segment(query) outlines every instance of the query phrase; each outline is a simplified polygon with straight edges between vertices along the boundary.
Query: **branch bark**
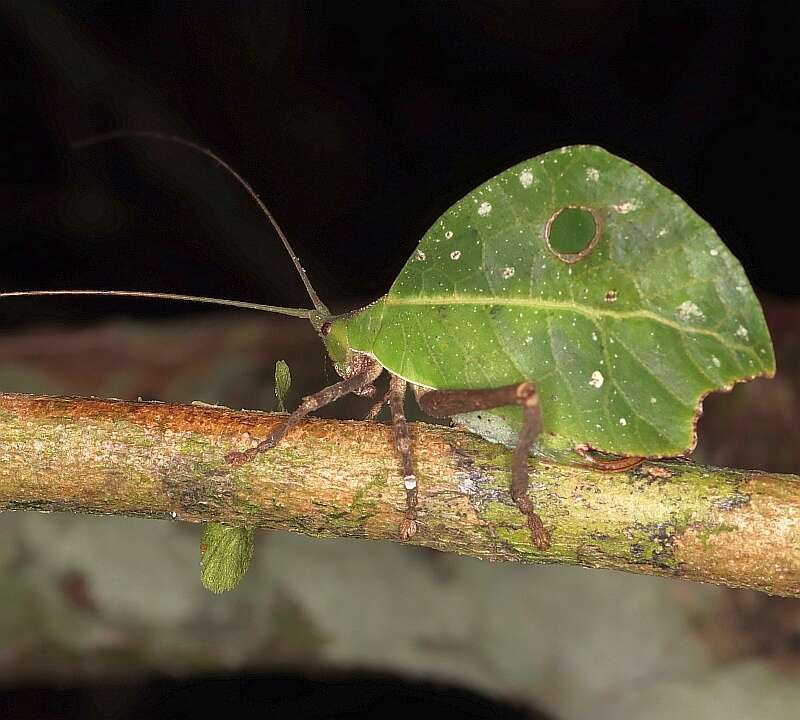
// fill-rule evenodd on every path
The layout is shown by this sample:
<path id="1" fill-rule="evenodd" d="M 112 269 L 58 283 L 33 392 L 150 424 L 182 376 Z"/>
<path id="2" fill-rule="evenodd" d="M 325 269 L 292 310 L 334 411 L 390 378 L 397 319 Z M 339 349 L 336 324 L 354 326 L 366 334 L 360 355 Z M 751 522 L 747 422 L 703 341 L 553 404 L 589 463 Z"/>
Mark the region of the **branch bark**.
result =
<path id="1" fill-rule="evenodd" d="M 225 464 L 224 455 L 267 435 L 282 416 L 273 413 L 233 411 L 223 407 L 0 394 L 0 511 L 63 511 L 140 516 L 196 522 L 218 521 L 236 525 L 284 529 L 317 536 L 343 536 L 396 540 L 405 495 L 389 426 L 374 422 L 309 419 L 293 430 L 278 447 L 240 468 Z M 680 460 L 652 462 L 627 473 L 607 474 L 531 459 L 531 496 L 553 537 L 553 545 L 546 553 L 536 549 L 508 491 L 511 451 L 463 431 L 418 423 L 410 426 L 420 487 L 420 530 L 413 543 L 494 561 L 563 563 L 682 578 L 800 598 L 800 476 L 706 467 Z"/>

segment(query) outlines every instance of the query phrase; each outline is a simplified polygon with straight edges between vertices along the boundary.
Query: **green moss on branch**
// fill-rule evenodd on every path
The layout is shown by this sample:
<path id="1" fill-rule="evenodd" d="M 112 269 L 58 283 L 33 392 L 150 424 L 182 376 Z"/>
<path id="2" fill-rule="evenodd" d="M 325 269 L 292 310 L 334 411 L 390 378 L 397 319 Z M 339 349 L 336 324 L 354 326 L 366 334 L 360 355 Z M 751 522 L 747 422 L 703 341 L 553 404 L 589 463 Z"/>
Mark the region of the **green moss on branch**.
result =
<path id="1" fill-rule="evenodd" d="M 216 407 L 11 395 L 0 395 L 0 510 L 52 510 L 125 515 L 283 529 L 319 536 L 344 536 L 395 540 L 405 496 L 389 428 L 379 423 L 312 419 L 301 424 L 274 450 L 239 468 L 225 464 L 224 453 L 264 437 L 282 417 L 277 414 L 238 412 Z M 565 563 L 692 579 L 800 597 L 800 477 L 704 467 L 683 461 L 649 463 L 628 473 L 606 474 L 531 458 L 531 496 L 553 537 L 553 547 L 544 553 L 533 547 L 523 521 L 508 495 L 508 451 L 463 431 L 419 424 L 411 427 L 420 486 L 420 531 L 413 542 L 441 550 L 493 560 Z"/>

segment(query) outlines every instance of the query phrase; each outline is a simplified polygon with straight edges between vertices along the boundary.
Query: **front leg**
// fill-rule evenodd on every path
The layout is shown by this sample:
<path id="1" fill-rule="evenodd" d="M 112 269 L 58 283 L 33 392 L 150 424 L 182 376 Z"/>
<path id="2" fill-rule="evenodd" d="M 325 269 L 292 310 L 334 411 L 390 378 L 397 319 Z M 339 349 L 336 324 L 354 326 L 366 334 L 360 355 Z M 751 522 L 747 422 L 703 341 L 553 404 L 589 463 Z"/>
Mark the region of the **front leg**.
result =
<path id="1" fill-rule="evenodd" d="M 384 369 L 377 362 L 371 361 L 350 377 L 304 398 L 298 408 L 273 430 L 269 437 L 252 447 L 244 451 L 234 451 L 226 454 L 226 461 L 233 465 L 240 465 L 252 460 L 260 453 L 273 448 L 285 435 L 294 426 L 305 416 L 351 393 L 368 396 L 375 393 L 372 384 L 379 376 Z"/>
<path id="2" fill-rule="evenodd" d="M 417 392 L 417 401 L 424 412 L 434 417 L 450 417 L 457 414 L 490 409 L 507 405 L 521 405 L 523 412 L 523 423 L 518 439 L 512 462 L 511 496 L 520 511 L 525 515 L 534 545 L 541 550 L 550 548 L 550 537 L 534 507 L 528 495 L 528 458 L 531 445 L 541 431 L 541 416 L 537 391 L 532 383 L 525 382 L 492 389 L 459 390 L 443 391 L 433 390 Z"/>

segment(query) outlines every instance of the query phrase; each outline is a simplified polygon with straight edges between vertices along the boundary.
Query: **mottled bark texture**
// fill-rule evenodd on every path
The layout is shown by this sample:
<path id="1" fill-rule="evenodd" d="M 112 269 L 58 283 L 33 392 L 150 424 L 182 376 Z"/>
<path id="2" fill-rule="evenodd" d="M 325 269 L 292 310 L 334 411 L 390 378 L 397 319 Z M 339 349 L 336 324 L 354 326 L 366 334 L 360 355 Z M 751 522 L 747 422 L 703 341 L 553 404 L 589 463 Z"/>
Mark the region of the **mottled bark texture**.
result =
<path id="1" fill-rule="evenodd" d="M 406 497 L 390 426 L 372 422 L 307 420 L 297 425 L 277 447 L 239 468 L 224 462 L 227 451 L 245 449 L 268 433 L 285 416 L 259 412 L 238 412 L 215 406 L 181 405 L 9 394 L 0 396 L 0 510 L 55 510 L 168 518 L 192 522 L 218 521 L 245 526 L 279 528 L 313 535 L 395 539 Z M 455 429 L 416 424 L 410 426 L 420 490 L 419 531 L 412 542 L 440 550 L 492 560 L 564 563 L 691 579 L 800 598 L 800 476 L 705 467 L 682 461 L 647 463 L 630 471 L 610 474 L 530 459 L 531 497 L 552 533 L 552 547 L 544 552 L 533 547 L 525 521 L 508 494 L 511 451 Z"/>

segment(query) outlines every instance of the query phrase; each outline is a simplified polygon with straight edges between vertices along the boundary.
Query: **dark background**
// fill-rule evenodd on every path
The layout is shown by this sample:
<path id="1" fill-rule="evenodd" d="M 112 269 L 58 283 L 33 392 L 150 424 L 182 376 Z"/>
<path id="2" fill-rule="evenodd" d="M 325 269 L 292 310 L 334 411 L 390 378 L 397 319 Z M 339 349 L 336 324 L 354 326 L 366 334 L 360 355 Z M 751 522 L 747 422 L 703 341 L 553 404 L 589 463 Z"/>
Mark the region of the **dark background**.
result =
<path id="1" fill-rule="evenodd" d="M 800 294 L 794 263 L 783 254 L 796 243 L 793 230 L 798 170 L 796 28 L 792 18 L 759 2 L 628 2 L 621 0 L 562 0 L 558 2 L 359 3 L 301 2 L 220 3 L 18 2 L 0 3 L 0 40 L 3 50 L 0 183 L 1 289 L 8 290 L 60 287 L 126 288 L 205 294 L 287 305 L 308 305 L 278 241 L 245 193 L 208 160 L 160 142 L 120 141 L 72 152 L 68 142 L 115 129 L 148 129 L 180 134 L 216 150 L 251 181 L 281 222 L 326 303 L 347 310 L 384 293 L 433 219 L 471 188 L 511 164 L 561 145 L 593 142 L 633 161 L 683 197 L 720 232 L 762 296 Z M 0 322 L 6 327 L 33 323 L 88 322 L 123 313 L 165 315 L 206 310 L 146 300 L 2 300 Z M 308 691 L 312 708 L 333 701 L 326 687 Z M 18 709 L 42 692 L 18 695 Z M 156 686 L 154 698 L 180 691 Z M 34 702 L 29 717 L 45 716 Z"/>
<path id="2" fill-rule="evenodd" d="M 71 152 L 67 142 L 114 129 L 151 129 L 181 134 L 217 150 L 251 181 L 283 225 L 324 299 L 343 310 L 384 293 L 428 226 L 450 204 L 487 177 L 522 159 L 568 143 L 596 143 L 637 163 L 683 197 L 714 226 L 743 264 L 758 292 L 798 295 L 794 266 L 782 256 L 795 205 L 797 76 L 793 21 L 754 2 L 626 2 L 619 0 L 501 3 L 474 1 L 455 3 L 401 3 L 390 6 L 326 2 L 194 3 L 137 2 L 11 3 L 5 10 L 2 138 L 5 147 L 0 179 L 4 244 L 0 284 L 5 290 L 62 287 L 134 288 L 214 295 L 287 305 L 307 304 L 276 238 L 244 193 L 208 160 L 162 143 L 124 140 Z M 167 303 L 63 300 L 3 301 L 0 318 L 7 323 L 96 318 L 118 312 L 170 314 L 192 310 Z"/>

